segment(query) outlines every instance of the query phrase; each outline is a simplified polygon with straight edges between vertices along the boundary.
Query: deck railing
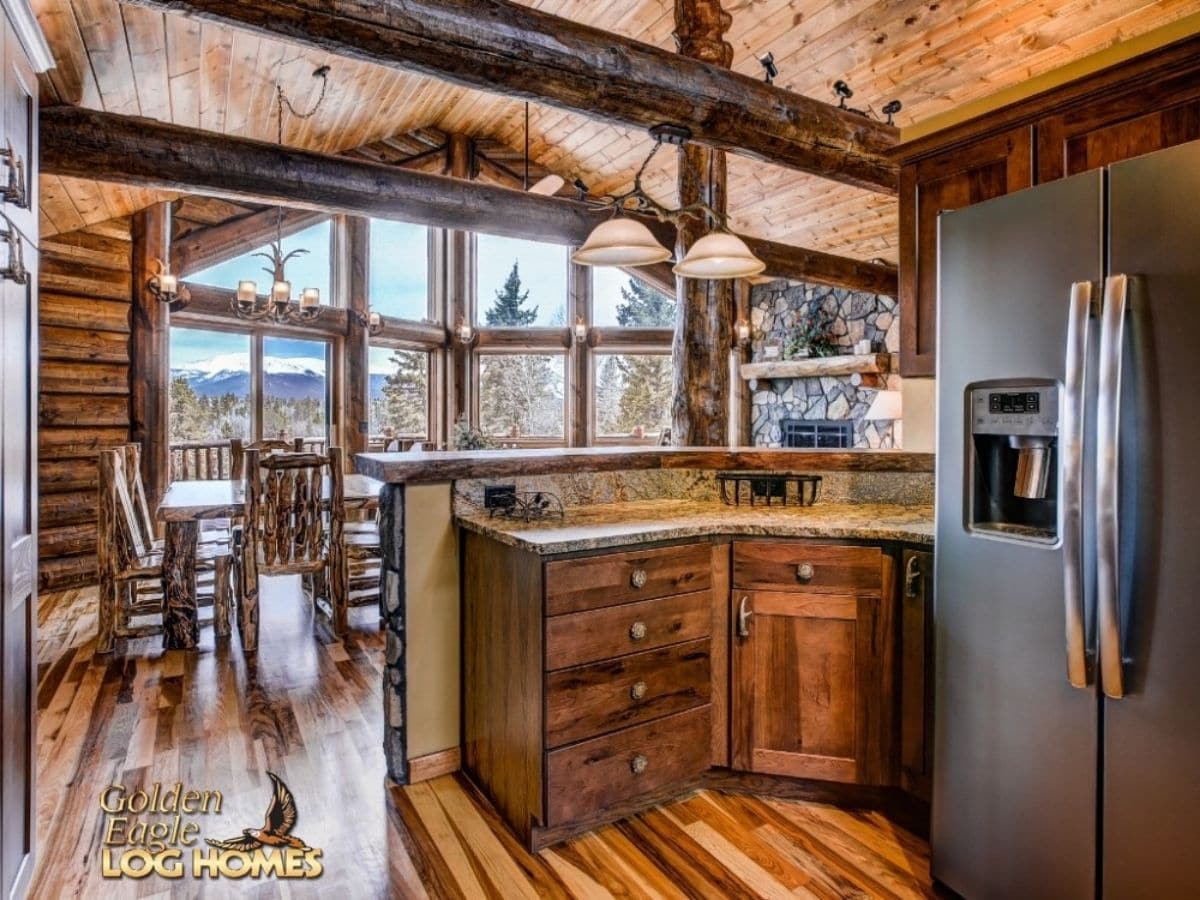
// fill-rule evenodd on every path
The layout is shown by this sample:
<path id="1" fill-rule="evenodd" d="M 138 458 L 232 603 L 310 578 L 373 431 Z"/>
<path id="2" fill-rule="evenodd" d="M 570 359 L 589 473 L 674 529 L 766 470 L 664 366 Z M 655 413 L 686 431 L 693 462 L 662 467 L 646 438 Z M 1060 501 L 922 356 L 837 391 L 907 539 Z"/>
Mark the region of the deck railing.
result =
<path id="1" fill-rule="evenodd" d="M 232 460 L 230 442 L 226 440 L 216 441 L 185 441 L 172 443 L 169 448 L 169 481 L 224 480 L 232 478 Z M 304 451 L 324 453 L 326 449 L 326 438 L 302 438 Z"/>

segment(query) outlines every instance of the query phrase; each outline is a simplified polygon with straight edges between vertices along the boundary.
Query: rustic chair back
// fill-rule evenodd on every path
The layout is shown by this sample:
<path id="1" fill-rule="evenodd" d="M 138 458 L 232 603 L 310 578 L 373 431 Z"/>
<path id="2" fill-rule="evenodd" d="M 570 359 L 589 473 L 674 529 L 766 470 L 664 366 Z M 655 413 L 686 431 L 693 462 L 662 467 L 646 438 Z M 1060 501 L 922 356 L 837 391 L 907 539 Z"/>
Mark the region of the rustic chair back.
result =
<path id="1" fill-rule="evenodd" d="M 123 465 L 128 494 L 133 507 L 134 519 L 142 541 L 148 549 L 153 547 L 156 534 L 148 503 L 141 472 L 141 446 L 136 443 L 128 443 L 119 448 L 123 455 Z"/>
<path id="2" fill-rule="evenodd" d="M 246 495 L 247 545 L 254 548 L 259 570 L 261 574 L 303 573 L 325 568 L 327 552 L 340 537 L 345 518 L 344 501 L 344 479 L 341 449 L 334 447 L 326 454 L 302 453 L 274 453 L 264 456 L 254 449 L 246 451 L 245 460 L 248 473 Z M 330 527 L 327 542 L 323 506 L 328 503 Z M 328 497 L 324 493 L 328 475 Z"/>
<path id="3" fill-rule="evenodd" d="M 231 472 L 230 477 L 234 480 L 242 480 L 245 476 L 245 454 L 251 450 L 260 450 L 260 457 L 268 453 L 283 452 L 300 453 L 306 450 L 303 438 L 296 438 L 292 440 L 278 439 L 270 439 L 247 443 L 234 438 L 230 442 Z"/>
<path id="4" fill-rule="evenodd" d="M 99 461 L 100 505 L 98 523 L 98 540 L 99 562 L 102 572 L 114 576 L 136 567 L 139 561 L 149 553 L 150 546 L 144 537 L 135 504 L 130 493 L 125 446 L 100 452 Z"/>

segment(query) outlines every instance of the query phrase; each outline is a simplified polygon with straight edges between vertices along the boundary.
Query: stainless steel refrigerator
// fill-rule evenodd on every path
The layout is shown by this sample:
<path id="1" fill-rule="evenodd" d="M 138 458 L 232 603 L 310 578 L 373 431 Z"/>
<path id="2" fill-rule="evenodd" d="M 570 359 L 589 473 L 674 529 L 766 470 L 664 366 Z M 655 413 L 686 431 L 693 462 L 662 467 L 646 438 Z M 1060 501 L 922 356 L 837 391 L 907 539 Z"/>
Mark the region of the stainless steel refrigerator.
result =
<path id="1" fill-rule="evenodd" d="M 935 716 L 932 855 L 934 878 L 966 898 L 1200 898 L 1200 536 L 1200 141 L 1130 160 L 942 215 L 940 226 L 938 370 Z"/>

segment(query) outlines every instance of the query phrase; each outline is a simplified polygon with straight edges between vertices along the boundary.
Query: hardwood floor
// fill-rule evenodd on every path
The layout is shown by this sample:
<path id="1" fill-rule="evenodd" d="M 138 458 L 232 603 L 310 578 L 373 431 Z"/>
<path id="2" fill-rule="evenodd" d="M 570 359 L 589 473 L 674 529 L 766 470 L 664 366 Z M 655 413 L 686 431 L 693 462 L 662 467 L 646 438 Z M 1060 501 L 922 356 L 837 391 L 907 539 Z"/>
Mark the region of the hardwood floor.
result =
<path id="1" fill-rule="evenodd" d="M 94 655 L 96 591 L 72 591 L 42 596 L 39 617 L 38 867 L 32 890 L 34 898 L 167 896 L 508 898 L 513 897 L 869 897 L 930 897 L 927 844 L 874 813 L 852 813 L 817 804 L 703 791 L 533 856 L 521 849 L 468 781 L 455 774 L 405 788 L 386 787 L 381 745 L 382 636 L 370 608 L 352 609 L 351 633 L 342 644 L 314 624 L 291 581 L 264 582 L 260 646 L 256 660 L 243 656 L 238 639 L 215 641 L 210 626 L 203 629 L 199 651 L 162 651 L 158 637 L 135 640 L 108 658 Z M 149 788 L 154 782 L 223 792 L 221 815 L 198 818 L 203 837 L 227 838 L 260 822 L 271 788 L 265 772 L 277 772 L 295 794 L 299 816 L 294 832 L 323 852 L 324 875 L 315 881 L 104 880 L 99 859 L 105 819 L 98 803 L 102 789 L 113 783 Z"/>

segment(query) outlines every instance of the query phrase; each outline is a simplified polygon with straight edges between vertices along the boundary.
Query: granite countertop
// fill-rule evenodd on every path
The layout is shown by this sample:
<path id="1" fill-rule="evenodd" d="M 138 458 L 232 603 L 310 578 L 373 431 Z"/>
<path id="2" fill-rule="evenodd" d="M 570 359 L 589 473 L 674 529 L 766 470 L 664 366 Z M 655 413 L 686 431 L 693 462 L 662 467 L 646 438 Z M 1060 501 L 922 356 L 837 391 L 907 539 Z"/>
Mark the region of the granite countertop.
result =
<path id="1" fill-rule="evenodd" d="M 933 507 L 868 504 L 827 504 L 819 502 L 811 507 L 730 506 L 709 501 L 652 500 L 569 508 L 564 518 L 527 523 L 517 520 L 489 516 L 483 510 L 456 517 L 460 526 L 514 547 L 547 555 L 626 546 L 647 542 L 718 535 L 820 538 L 847 538 L 933 545 Z"/>

